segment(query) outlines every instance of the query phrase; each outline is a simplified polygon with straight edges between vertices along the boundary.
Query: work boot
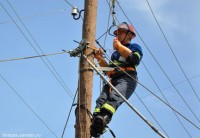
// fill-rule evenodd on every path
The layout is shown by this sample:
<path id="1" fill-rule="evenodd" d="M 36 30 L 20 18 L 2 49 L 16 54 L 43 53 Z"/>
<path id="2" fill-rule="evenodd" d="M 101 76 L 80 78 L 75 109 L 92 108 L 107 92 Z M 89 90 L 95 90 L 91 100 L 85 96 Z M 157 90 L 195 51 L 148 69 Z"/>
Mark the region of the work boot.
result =
<path id="1" fill-rule="evenodd" d="M 96 137 L 98 137 L 102 134 L 106 132 L 106 128 L 107 124 L 111 121 L 112 114 L 111 114 L 107 111 L 106 110 L 104 111 L 105 110 L 101 111 L 101 113 L 93 118 L 91 124 L 91 132 L 90 130 L 91 136 Z"/>
<path id="2" fill-rule="evenodd" d="M 112 118 L 112 114 L 108 111 L 105 109 L 101 109 L 101 111 L 100 115 L 104 118 L 104 122 L 106 125 L 109 124 Z"/>

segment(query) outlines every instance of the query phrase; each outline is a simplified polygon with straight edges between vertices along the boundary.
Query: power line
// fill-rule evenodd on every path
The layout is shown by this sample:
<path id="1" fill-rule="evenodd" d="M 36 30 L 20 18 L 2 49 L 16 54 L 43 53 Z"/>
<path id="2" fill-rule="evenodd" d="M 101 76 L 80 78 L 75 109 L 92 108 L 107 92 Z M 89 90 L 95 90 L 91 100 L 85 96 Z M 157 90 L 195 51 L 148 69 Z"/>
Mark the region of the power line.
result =
<path id="1" fill-rule="evenodd" d="M 174 111 L 187 121 L 199 130 L 200 130 L 200 128 L 195 124 L 183 115 L 174 108 L 167 103 L 165 101 L 155 94 L 149 89 L 144 85 L 135 79 L 126 72 L 127 71 L 121 70 L 121 68 L 117 65 L 113 62 L 113 61 L 106 57 L 109 61 L 110 62 L 116 66 L 119 70 L 123 72 L 128 76 L 138 83 L 139 84 L 145 89 L 157 98 L 163 103 L 169 107 L 170 109 Z M 108 56 L 107 54 L 106 56 Z"/>
<path id="2" fill-rule="evenodd" d="M 166 97 L 161 90 L 154 78 L 148 69 L 142 61 L 143 65 L 147 71 L 154 83 L 158 89 L 161 94 L 164 98 L 167 103 L 167 104 L 171 106 L 169 102 Z M 177 115 L 174 110 L 172 110 L 174 114 L 178 121 L 181 125 L 190 138 L 192 138 L 191 134 L 190 134 L 186 128 Z"/>
<path id="3" fill-rule="evenodd" d="M 197 93 L 191 83 L 182 67 L 176 55 L 175 54 L 175 53 L 172 48 L 172 47 L 167 38 L 161 26 L 156 17 L 150 4 L 148 0 L 144 0 L 147 2 L 148 7 L 149 7 L 152 14 L 161 32 L 165 40 L 173 55 L 175 59 L 183 74 L 187 80 L 189 84 L 189 85 L 197 98 L 200 103 L 200 99 Z"/>
<path id="4" fill-rule="evenodd" d="M 144 105 L 148 112 L 149 112 L 150 115 L 152 116 L 152 117 L 157 123 L 164 132 L 167 134 L 166 131 L 161 126 L 158 121 L 156 119 L 145 104 L 144 103 L 141 99 L 140 100 L 142 103 Z M 191 137 L 191 136 L 180 121 L 180 119 L 178 118 L 178 121 L 181 123 L 182 126 L 183 126 L 184 129 L 186 130 L 187 133 L 188 133 L 189 136 Z M 110 30 L 107 31 L 107 32 L 104 33 L 99 39 L 100 39 L 103 35 L 107 34 L 108 31 Z M 110 6 L 107 0 L 106 0 L 109 7 L 110 8 Z M 105 36 L 105 39 L 106 39 L 107 35 Z M 140 97 L 138 97 L 138 95 L 137 96 L 139 99 Z M 173 112 L 175 113 L 174 111 Z M 116 18 L 117 19 L 117 17 Z M 117 20 L 119 22 L 119 21 Z M 175 114 L 177 116 L 176 114 Z M 111 10 L 111 9 L 110 9 Z M 105 43 L 105 42 L 104 42 Z M 104 44 L 105 45 L 105 44 Z"/>
<path id="5" fill-rule="evenodd" d="M 77 90 L 73 99 L 73 101 L 69 112 L 67 118 L 64 128 L 62 134 L 61 138 L 65 137 L 64 136 L 65 131 L 68 123 L 71 112 L 74 105 L 76 96 L 78 92 L 78 87 Z"/>
<path id="6" fill-rule="evenodd" d="M 104 77 L 102 73 L 100 73 L 93 63 L 84 55 L 83 56 L 87 61 L 91 67 L 95 70 L 106 83 L 110 85 L 109 86 L 119 95 L 117 96 L 120 96 L 127 105 L 141 118 L 146 124 L 152 128 L 153 131 L 154 129 L 154 133 L 155 132 L 163 138 L 165 138 L 165 136 L 150 123 L 138 110 L 134 108 L 126 98 L 108 81 L 110 80 L 108 80 Z M 129 74 L 124 71 L 125 74 L 132 78 L 135 82 L 139 83 L 138 81 L 131 76 L 129 75 L 131 74 Z M 115 64 L 115 67 L 116 65 L 119 69 L 120 67 Z M 112 60 L 111 62 L 113 63 Z M 123 71 L 122 69 L 121 71 Z"/>
<path id="7" fill-rule="evenodd" d="M 176 83 L 174 83 L 175 87 L 177 85 L 179 85 L 187 81 L 188 80 L 184 80 Z M 200 77 L 200 74 L 196 75 L 192 77 L 188 78 L 191 80 L 195 78 Z M 160 88 L 157 90 L 162 91 L 163 91 L 173 86 L 170 86 L 172 85 L 168 86 L 164 88 L 161 90 Z M 142 99 L 148 97 L 152 95 L 150 94 L 147 95 L 142 97 Z M 157 93 L 156 91 L 155 93 Z M 154 78 L 153 77 L 153 79 L 154 79 Z M 157 83 L 156 82 L 156 84 L 157 84 Z"/>
<path id="8" fill-rule="evenodd" d="M 63 51 L 65 52 L 60 52 L 48 54 L 45 54 L 36 56 L 32 56 L 24 57 L 14 58 L 2 60 L 0 60 L 0 62 L 7 62 L 11 61 L 22 60 L 36 58 L 42 57 L 46 56 L 44 57 L 49 56 L 51 56 L 63 54 L 66 54 L 67 51 Z"/>
<path id="9" fill-rule="evenodd" d="M 146 109 L 149 113 L 159 126 L 164 132 L 167 136 L 169 138 L 168 134 L 167 133 L 160 124 L 151 112 L 145 104 L 137 93 L 135 93 L 138 98 L 142 104 Z"/>
<path id="10" fill-rule="evenodd" d="M 73 8 L 74 6 L 66 0 L 64 0 L 67 4 Z"/>
<path id="11" fill-rule="evenodd" d="M 142 100 L 137 93 L 135 93 L 138 98 L 143 105 L 152 117 L 160 127 L 165 133 L 169 138 L 169 136 L 167 134 L 167 133 L 160 124 L 151 112 Z M 110 10 L 110 14 L 109 15 L 110 15 L 112 11 L 110 6 L 110 2 L 109 4 L 108 0 L 106 0 Z M 109 16 L 108 21 L 108 25 L 107 29 L 109 29 L 109 24 L 110 16 Z M 104 42 L 104 46 L 105 48 L 105 43 L 107 36 L 107 32 L 105 38 Z M 115 17 L 116 19 L 118 18 L 116 17 Z M 117 21 L 119 22 L 118 19 Z"/>
<path id="12" fill-rule="evenodd" d="M 52 11 L 48 12 L 40 13 L 37 14 L 24 17 L 22 17 L 23 20 L 32 18 L 36 17 L 49 15 L 54 14 L 60 12 L 66 12 L 66 9 L 61 9 L 59 10 Z M 10 20 L 4 20 L 6 21 L 1 21 L 0 24 L 4 24 L 9 23 L 14 21 Z M 14 19 L 16 21 L 19 19 Z"/>
<path id="13" fill-rule="evenodd" d="M 180 123 L 181 123 L 181 125 L 182 125 L 186 132 L 188 133 L 188 135 L 191 137 L 191 135 L 188 133 L 187 129 L 183 125 L 180 121 L 180 119 L 178 118 L 178 116 L 175 114 L 175 112 L 172 110 Z M 152 115 L 149 111 L 148 108 L 144 105 L 147 109 L 149 113 Z M 121 7 L 120 7 L 121 9 L 124 12 Z M 155 120 L 156 122 L 158 121 Z M 118 4 L 120 6 L 119 3 Z M 167 99 L 165 98 L 165 99 Z M 124 13 L 125 14 L 125 13 Z M 126 16 L 126 15 L 125 16 Z M 128 17 L 127 17 L 128 18 Z M 151 74 L 150 74 L 151 75 Z M 139 97 L 138 97 L 139 98 Z M 141 99 L 140 99 L 141 100 Z M 142 101 L 141 101 L 142 102 Z M 153 117 L 154 118 L 154 117 Z"/>
<path id="14" fill-rule="evenodd" d="M 31 112 L 41 121 L 44 125 L 54 136 L 58 138 L 57 136 L 50 128 L 43 120 L 31 107 L 20 95 L 12 85 L 0 74 L 0 78 L 6 83 L 15 94 L 26 106 L 27 107 L 28 107 Z"/>
<path id="15" fill-rule="evenodd" d="M 45 57 L 51 67 L 51 69 L 42 57 L 41 59 L 45 65 L 50 71 L 56 79 L 64 89 L 69 95 L 72 99 L 73 96 L 71 95 L 73 95 L 66 84 L 65 84 L 63 80 L 58 73 L 51 63 L 48 59 L 49 58 Z M 35 52 L 39 55 L 39 53 L 31 42 L 19 26 L 14 20 L 12 17 L 3 5 L 1 3 L 1 5 L 5 11 L 9 16 L 17 27 L 22 34 L 28 42 Z M 22 24 L 33 40 L 43 54 L 44 54 L 43 50 L 41 49 L 39 45 L 31 34 L 30 32 L 21 19 L 10 3 L 8 0 L 7 1 L 8 3 L 11 7 L 19 19 Z M 54 69 L 54 73 L 53 71 Z"/>
<path id="16" fill-rule="evenodd" d="M 181 98 L 190 111 L 198 121 L 199 123 L 200 121 L 197 116 L 194 112 L 190 107 L 186 101 L 175 86 L 174 85 L 170 78 L 169 77 L 161 66 L 155 57 L 147 46 L 146 44 L 138 32 L 136 31 L 139 37 L 149 52 L 156 62 L 159 67 L 162 71 L 168 80 L 172 85 L 174 89 L 175 89 L 177 93 Z M 130 20 L 126 14 L 123 10 L 118 1 L 117 2 L 118 4 L 123 13 L 131 24 L 132 24 Z"/>
<path id="17" fill-rule="evenodd" d="M 106 0 L 109 7 L 110 12 L 109 12 L 107 24 L 107 30 L 109 30 L 110 19 L 111 15 L 110 17 L 111 13 L 110 3 L 107 1 L 109 0 Z M 104 39 L 104 43 L 103 47 L 105 48 L 106 38 L 107 40 L 108 31 L 106 31 L 105 38 Z"/>
<path id="18" fill-rule="evenodd" d="M 179 112 L 169 105 L 163 100 L 152 92 L 146 87 L 142 84 L 139 82 L 138 83 L 144 87 L 146 89 L 153 95 L 161 101 L 170 108 L 182 117 L 195 127 L 200 130 L 200 128 L 188 119 Z M 122 11 L 129 21 L 131 23 L 129 19 L 119 4 L 118 2 L 118 4 L 120 7 Z M 109 58 L 107 59 L 111 62 L 112 62 Z M 145 42 L 143 41 L 143 42 L 145 45 L 146 46 Z M 142 38 L 141 38 L 140 36 L 141 40 L 143 40 Z M 173 86 L 173 83 L 172 84 Z"/>

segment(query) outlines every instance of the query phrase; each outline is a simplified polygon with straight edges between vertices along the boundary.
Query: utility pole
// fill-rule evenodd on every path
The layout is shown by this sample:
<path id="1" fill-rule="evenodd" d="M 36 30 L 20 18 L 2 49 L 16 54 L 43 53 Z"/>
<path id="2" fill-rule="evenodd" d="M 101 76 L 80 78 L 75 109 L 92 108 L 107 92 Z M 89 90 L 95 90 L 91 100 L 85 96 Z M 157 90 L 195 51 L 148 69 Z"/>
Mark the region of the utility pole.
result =
<path id="1" fill-rule="evenodd" d="M 93 70 L 88 63 L 83 57 L 82 58 L 81 56 L 79 66 L 80 64 L 79 75 L 80 73 L 79 80 L 79 90 L 78 99 L 77 104 L 78 102 L 76 113 L 76 124 L 75 126 L 76 132 L 75 138 L 90 138 L 90 127 L 91 121 L 90 116 L 87 110 L 91 111 L 92 94 L 93 74 Z M 84 11 L 84 16 L 82 34 L 82 39 L 84 39 L 89 42 L 89 46 L 94 46 L 95 42 L 96 28 L 96 22 L 97 10 L 98 0 L 85 0 Z M 83 51 L 84 55 L 88 55 L 88 59 L 93 63 L 94 59 L 92 52 L 93 50 L 87 47 L 85 51 Z"/>

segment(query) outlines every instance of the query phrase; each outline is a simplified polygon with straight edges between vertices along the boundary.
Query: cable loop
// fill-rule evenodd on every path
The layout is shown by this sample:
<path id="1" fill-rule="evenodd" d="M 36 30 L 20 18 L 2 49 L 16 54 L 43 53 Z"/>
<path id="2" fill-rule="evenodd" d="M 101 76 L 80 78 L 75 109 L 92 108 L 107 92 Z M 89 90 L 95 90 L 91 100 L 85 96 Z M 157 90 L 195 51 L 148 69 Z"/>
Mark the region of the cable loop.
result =
<path id="1" fill-rule="evenodd" d="M 76 20 L 80 19 L 81 15 L 81 14 L 84 10 L 83 8 L 80 12 L 77 7 L 73 7 L 72 10 L 71 15 L 72 15 L 74 20 Z M 76 17 L 77 16 L 79 17 Z"/>
<path id="2" fill-rule="evenodd" d="M 116 26 L 118 29 L 118 26 L 117 25 L 113 25 L 109 27 L 111 28 L 108 29 L 108 34 L 114 37 L 116 37 L 116 35 L 114 35 L 110 32 L 112 28 Z"/>

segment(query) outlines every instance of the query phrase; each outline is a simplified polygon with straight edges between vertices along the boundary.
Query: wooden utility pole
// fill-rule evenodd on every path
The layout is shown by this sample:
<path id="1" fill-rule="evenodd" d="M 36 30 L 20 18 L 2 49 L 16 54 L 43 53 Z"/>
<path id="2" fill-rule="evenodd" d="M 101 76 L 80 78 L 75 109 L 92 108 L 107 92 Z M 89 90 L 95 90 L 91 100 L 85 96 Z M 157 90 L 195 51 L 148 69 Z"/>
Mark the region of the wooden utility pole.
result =
<path id="1" fill-rule="evenodd" d="M 78 101 L 76 116 L 76 124 L 75 126 L 76 132 L 75 138 L 90 138 L 90 128 L 91 120 L 87 110 L 91 111 L 92 93 L 93 71 L 89 64 L 88 63 L 84 58 L 80 58 L 80 65 L 79 88 Z M 85 0 L 84 11 L 84 18 L 83 23 L 82 38 L 85 39 L 90 43 L 89 46 L 94 46 L 95 42 L 96 26 L 96 22 L 97 10 L 98 0 Z M 91 54 L 93 50 L 89 48 L 87 48 L 84 52 L 85 55 L 89 55 L 88 59 L 93 62 L 94 59 L 93 54 Z"/>

